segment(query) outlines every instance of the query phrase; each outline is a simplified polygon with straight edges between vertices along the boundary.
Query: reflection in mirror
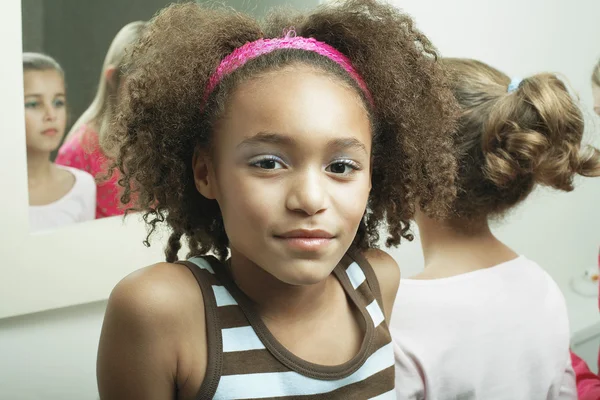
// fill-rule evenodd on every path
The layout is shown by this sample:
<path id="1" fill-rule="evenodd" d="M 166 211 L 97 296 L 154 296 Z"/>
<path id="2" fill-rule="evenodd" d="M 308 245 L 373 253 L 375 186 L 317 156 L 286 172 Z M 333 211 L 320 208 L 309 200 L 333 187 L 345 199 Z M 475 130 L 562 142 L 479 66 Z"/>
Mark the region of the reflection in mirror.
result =
<path id="1" fill-rule="evenodd" d="M 24 100 L 27 147 L 30 231 L 35 232 L 47 231 L 74 223 L 124 214 L 120 204 L 117 176 L 106 178 L 111 159 L 103 144 L 109 122 L 115 112 L 127 48 L 141 35 L 146 21 L 158 10 L 168 4 L 169 0 L 153 0 L 124 4 L 115 0 L 111 0 L 97 4 L 67 0 L 56 0 L 51 7 L 42 0 L 22 0 L 23 40 Z"/>
<path id="2" fill-rule="evenodd" d="M 141 20 L 127 24 L 120 30 L 112 41 L 103 62 L 95 96 L 89 106 L 76 121 L 61 145 L 66 130 L 67 110 L 65 83 L 65 74 L 61 66 L 49 56 L 41 53 L 24 53 L 23 58 L 28 168 L 30 216 L 30 227 L 32 231 L 43 231 L 74 223 L 123 214 L 123 209 L 119 205 L 118 177 L 115 173 L 107 179 L 110 163 L 103 144 L 110 121 L 116 112 L 119 99 L 119 88 L 122 82 L 123 66 L 128 46 L 138 39 L 145 25 Z M 58 154 L 53 163 L 50 159 L 50 153 L 58 149 Z"/>
<path id="3" fill-rule="evenodd" d="M 83 113 L 70 130 L 58 153 L 56 164 L 63 165 L 85 171 L 91 174 L 97 181 L 97 191 L 95 213 L 96 218 L 100 218 L 123 214 L 123 209 L 119 205 L 118 177 L 114 173 L 109 179 L 107 175 L 110 163 L 104 143 L 110 122 L 116 112 L 119 99 L 119 92 L 122 82 L 123 69 L 128 47 L 139 38 L 145 25 L 141 20 L 125 25 L 116 35 L 110 46 L 103 63 L 96 94 L 91 104 Z"/>
<path id="4" fill-rule="evenodd" d="M 67 118 L 65 80 L 63 69 L 53 58 L 40 53 L 23 53 L 24 105 L 28 176 L 30 228 L 34 231 L 44 230 L 93 219 L 96 200 L 96 188 L 92 176 L 88 173 L 74 168 L 56 165 L 50 161 L 50 153 L 58 147 L 65 131 Z"/>

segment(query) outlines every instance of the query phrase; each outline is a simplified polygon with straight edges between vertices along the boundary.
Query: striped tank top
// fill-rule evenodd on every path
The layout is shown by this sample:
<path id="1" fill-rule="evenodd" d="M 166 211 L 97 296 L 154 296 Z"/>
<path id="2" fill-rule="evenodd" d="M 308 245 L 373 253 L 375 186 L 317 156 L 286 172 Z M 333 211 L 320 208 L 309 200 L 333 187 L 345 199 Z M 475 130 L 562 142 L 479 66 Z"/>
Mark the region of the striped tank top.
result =
<path id="1" fill-rule="evenodd" d="M 196 257 L 180 263 L 188 267 L 194 275 L 202 290 L 205 307 L 208 355 L 206 374 L 196 399 L 200 400 L 211 399 L 221 400 L 242 399 L 374 399 L 381 400 L 396 399 L 394 387 L 394 359 L 391 338 L 384 316 L 379 286 L 372 267 L 360 253 L 347 253 L 333 271 L 349 298 L 364 320 L 364 337 L 360 350 L 349 362 L 336 366 L 324 366 L 305 361 L 288 351 L 270 332 L 254 309 L 250 300 L 233 282 L 225 266 L 213 257 Z"/>

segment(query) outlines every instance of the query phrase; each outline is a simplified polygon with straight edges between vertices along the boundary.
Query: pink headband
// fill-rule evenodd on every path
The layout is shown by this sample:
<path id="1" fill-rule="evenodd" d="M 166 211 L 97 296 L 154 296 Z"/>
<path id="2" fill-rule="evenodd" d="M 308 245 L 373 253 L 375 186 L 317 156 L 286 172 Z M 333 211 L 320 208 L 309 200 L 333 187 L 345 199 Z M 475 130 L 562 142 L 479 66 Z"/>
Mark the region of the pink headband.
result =
<path id="1" fill-rule="evenodd" d="M 350 60 L 343 54 L 333 47 L 323 42 L 318 41 L 314 38 L 296 37 L 294 31 L 290 30 L 284 37 L 271 39 L 259 39 L 252 42 L 248 42 L 235 50 L 223 59 L 217 69 L 211 76 L 205 91 L 204 98 L 204 104 L 212 92 L 225 76 L 235 71 L 249 61 L 261 55 L 267 54 L 273 51 L 281 49 L 297 49 L 311 51 L 326 57 L 335 62 L 347 72 L 355 81 L 369 101 L 372 106 L 374 104 L 373 99 L 364 81 L 360 75 L 351 64 Z"/>

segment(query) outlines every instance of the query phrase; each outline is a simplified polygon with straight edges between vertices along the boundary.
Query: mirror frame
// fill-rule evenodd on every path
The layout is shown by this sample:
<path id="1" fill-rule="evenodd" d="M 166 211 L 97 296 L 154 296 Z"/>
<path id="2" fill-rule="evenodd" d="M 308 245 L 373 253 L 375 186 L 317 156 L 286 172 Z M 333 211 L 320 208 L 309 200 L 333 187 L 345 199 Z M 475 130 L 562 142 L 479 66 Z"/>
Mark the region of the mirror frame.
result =
<path id="1" fill-rule="evenodd" d="M 151 248 L 147 248 L 142 244 L 147 232 L 139 216 L 128 217 L 124 222 L 122 217 L 114 217 L 77 224 L 45 233 L 29 233 L 27 169 L 23 97 L 22 48 L 22 17 L 20 0 L 8 0 L 3 5 L 3 11 L 0 15 L 0 51 L 3 56 L 2 71 L 0 75 L 0 89 L 4 95 L 0 99 L 2 114 L 0 121 L 0 131 L 3 135 L 2 149 L 4 153 L 0 160 L 4 193 L 0 201 L 3 213 L 0 241 L 0 318 L 20 315 L 92 302 L 106 299 L 117 282 L 129 273 L 143 266 L 164 260 L 161 235 L 157 235 Z M 76 246 L 72 244 L 73 238 L 77 238 Z"/>

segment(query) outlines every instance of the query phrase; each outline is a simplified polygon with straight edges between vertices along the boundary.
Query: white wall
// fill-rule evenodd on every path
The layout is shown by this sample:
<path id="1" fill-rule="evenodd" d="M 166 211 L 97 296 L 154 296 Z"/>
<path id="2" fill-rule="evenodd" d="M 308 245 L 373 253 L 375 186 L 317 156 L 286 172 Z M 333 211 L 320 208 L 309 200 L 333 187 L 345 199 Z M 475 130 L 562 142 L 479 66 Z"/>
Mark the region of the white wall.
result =
<path id="1" fill-rule="evenodd" d="M 0 320 L 0 400 L 95 400 L 98 396 L 96 387 L 95 362 L 99 336 L 106 302 L 98 302 L 85 305 L 16 317 Z"/>
<path id="2" fill-rule="evenodd" d="M 288 5 L 297 10 L 305 10 L 315 6 L 320 2 L 316 0 L 226 0 L 226 3 L 230 6 L 238 10 L 251 14 L 260 18 L 266 14 L 270 9 L 284 5 Z M 207 0 L 195 0 L 200 2 Z"/>
<path id="3" fill-rule="evenodd" d="M 519 75 L 546 69 L 565 73 L 588 107 L 590 94 L 587 86 L 591 65 L 600 52 L 600 26 L 597 22 L 600 4 L 597 0 L 562 1 L 522 0 L 506 0 L 499 2 L 472 0 L 402 0 L 401 5 L 417 19 L 419 25 L 436 43 L 445 55 L 474 57 L 482 59 L 512 74 Z M 0 320 L 0 399 L 21 400 L 47 400 L 94 399 L 96 395 L 95 372 L 96 349 L 105 302 Z M 577 330 L 585 330 L 597 317 L 596 300 L 580 298 L 569 291 L 568 280 L 572 274 L 581 272 L 584 267 L 593 266 L 600 242 L 600 184 L 588 181 L 572 194 L 546 196 L 545 192 L 538 194 L 520 209 L 498 232 L 516 248 L 544 265 L 561 285 L 569 302 L 572 319 Z M 405 277 L 414 274 L 422 265 L 418 242 L 393 252 L 403 268 Z M 50 269 L 58 266 L 46 265 Z"/>

